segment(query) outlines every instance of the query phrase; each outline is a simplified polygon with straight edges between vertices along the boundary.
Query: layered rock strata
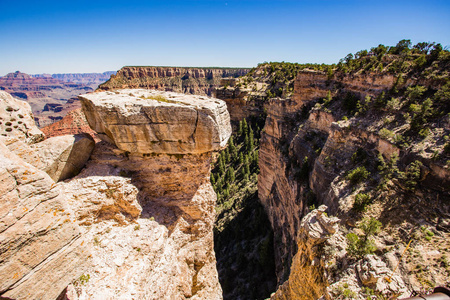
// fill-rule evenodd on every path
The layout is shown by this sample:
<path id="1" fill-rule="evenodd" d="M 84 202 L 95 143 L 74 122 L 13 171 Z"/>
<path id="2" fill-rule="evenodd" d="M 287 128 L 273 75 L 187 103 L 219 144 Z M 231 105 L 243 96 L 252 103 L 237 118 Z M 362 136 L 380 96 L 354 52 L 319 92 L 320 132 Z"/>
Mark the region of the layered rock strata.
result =
<path id="1" fill-rule="evenodd" d="M 36 123 L 40 128 L 62 119 L 67 112 L 80 107 L 78 102 L 69 101 L 70 99 L 84 93 L 92 91 L 92 88 L 83 84 L 79 84 L 71 82 L 67 82 L 54 78 L 49 75 L 36 77 L 17 71 L 17 72 L 7 74 L 6 76 L 0 77 L 0 90 L 4 90 L 17 98 L 27 101 L 30 105 L 36 118 Z"/>
<path id="2" fill-rule="evenodd" d="M 444 153 L 442 145 L 432 149 L 432 145 L 440 145 L 441 141 L 431 142 L 431 136 L 417 147 L 412 147 L 406 154 L 390 139 L 380 136 L 379 131 L 388 121 L 389 116 L 383 108 L 362 118 L 356 117 L 351 120 L 345 120 L 349 110 L 344 106 L 346 101 L 352 101 L 364 103 L 363 99 L 375 100 L 384 92 L 391 90 L 396 81 L 392 75 L 386 74 L 337 74 L 330 78 L 322 72 L 301 71 L 297 76 L 294 93 L 291 99 L 273 98 L 265 105 L 268 114 L 261 140 L 260 153 L 260 173 L 258 183 L 259 198 L 265 207 L 275 233 L 275 248 L 277 275 L 280 284 L 287 280 L 299 242 L 298 233 L 302 219 L 309 210 L 320 204 L 326 204 L 330 214 L 337 215 L 343 218 L 343 223 L 355 225 L 352 207 L 357 193 L 367 192 L 361 188 L 352 187 L 347 178 L 347 173 L 364 162 L 372 174 L 377 174 L 377 155 L 388 161 L 393 157 L 399 156 L 399 166 L 403 169 L 414 160 L 422 162 L 420 183 L 426 191 L 433 193 L 433 202 L 442 212 L 447 210 L 448 189 L 441 188 L 448 185 L 448 171 L 441 161 L 430 159 L 429 153 Z M 406 79 L 400 89 L 417 83 Z M 330 96 L 334 99 L 326 107 L 322 99 Z M 445 128 L 435 128 L 437 138 L 445 132 Z M 400 285 L 397 291 L 404 289 L 407 279 Z M 416 192 L 416 197 L 425 197 L 423 192 Z M 396 221 L 400 224 L 409 217 L 401 215 L 405 218 Z M 381 120 L 379 114 L 388 115 Z M 364 157 L 371 157 L 371 163 Z M 395 253 L 399 252 L 396 246 Z M 396 216 L 392 213 L 391 218 Z"/>
<path id="3" fill-rule="evenodd" d="M 211 96 L 214 88 L 218 87 L 222 78 L 227 77 L 238 77 L 246 74 L 251 69 L 241 68 L 200 68 L 178 67 L 137 67 L 127 66 L 119 70 L 116 75 L 112 75 L 110 80 L 99 86 L 99 90 L 109 90 L 129 88 L 138 88 L 153 89 L 167 91 L 179 92 L 188 94 L 207 95 Z"/>
<path id="4" fill-rule="evenodd" d="M 228 114 L 225 103 L 217 99 L 199 96 L 188 96 L 176 93 L 142 90 L 121 90 L 117 92 L 104 92 L 84 95 L 80 97 L 86 117 L 91 127 L 99 134 L 100 138 L 113 143 L 121 150 L 136 153 L 197 154 L 218 150 L 226 145 L 227 140 L 231 133 Z"/>
<path id="5" fill-rule="evenodd" d="M 39 129 L 45 134 L 46 138 L 55 137 L 53 136 L 70 135 L 83 133 L 87 133 L 97 141 L 99 141 L 96 132 L 92 130 L 87 122 L 86 118 L 80 106 L 80 108 L 71 111 L 59 121 Z"/>
<path id="6" fill-rule="evenodd" d="M 92 255 L 93 263 L 87 271 L 89 282 L 75 282 L 66 289 L 66 296 L 78 299 L 99 299 L 125 297 L 140 299 L 222 299 L 222 292 L 218 281 L 213 244 L 214 207 L 216 196 L 209 181 L 211 153 L 219 149 L 225 144 L 231 133 L 228 114 L 222 101 L 206 97 L 200 101 L 198 97 L 185 95 L 137 90 L 126 90 L 115 93 L 105 92 L 80 96 L 90 125 L 108 142 L 100 142 L 96 146 L 88 166 L 75 178 L 60 184 L 70 196 L 69 202 L 76 207 L 78 221 L 84 233 L 92 242 Z M 143 140 L 138 147 L 130 148 L 138 137 Z M 183 126 L 176 125 L 178 119 Z"/>

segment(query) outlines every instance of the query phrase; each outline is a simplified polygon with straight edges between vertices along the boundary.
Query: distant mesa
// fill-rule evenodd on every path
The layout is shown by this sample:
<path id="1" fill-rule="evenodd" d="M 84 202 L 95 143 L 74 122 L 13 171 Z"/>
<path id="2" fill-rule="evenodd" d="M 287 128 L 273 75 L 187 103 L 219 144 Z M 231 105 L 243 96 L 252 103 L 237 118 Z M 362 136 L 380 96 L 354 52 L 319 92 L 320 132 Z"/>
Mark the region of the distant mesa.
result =
<path id="1" fill-rule="evenodd" d="M 189 94 L 204 95 L 212 96 L 214 88 L 219 87 L 221 79 L 227 77 L 238 77 L 246 74 L 252 69 L 248 68 L 231 68 L 205 67 L 201 68 L 189 67 L 169 67 L 147 66 L 126 66 L 122 68 L 106 82 L 102 84 L 97 88 L 100 90 L 111 90 L 129 88 L 135 88 L 152 89 Z"/>

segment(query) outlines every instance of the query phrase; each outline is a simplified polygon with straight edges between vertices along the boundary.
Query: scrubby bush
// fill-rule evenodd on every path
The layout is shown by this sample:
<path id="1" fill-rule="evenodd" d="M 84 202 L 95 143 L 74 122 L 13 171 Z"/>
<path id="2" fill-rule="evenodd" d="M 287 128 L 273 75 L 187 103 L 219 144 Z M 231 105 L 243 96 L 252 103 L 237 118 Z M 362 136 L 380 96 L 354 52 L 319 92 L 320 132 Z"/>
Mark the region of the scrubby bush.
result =
<path id="1" fill-rule="evenodd" d="M 354 233 L 350 233 L 346 235 L 348 243 L 347 250 L 348 255 L 357 259 L 361 258 L 367 254 L 373 254 L 377 249 L 371 237 L 378 232 L 381 227 L 381 222 L 380 222 L 374 218 L 364 219 L 357 228 L 361 229 L 364 235 L 360 236 Z"/>
<path id="2" fill-rule="evenodd" d="M 353 209 L 358 212 L 364 211 L 369 204 L 371 203 L 371 198 L 368 194 L 362 193 L 358 193 L 355 197 L 354 203 L 353 205 Z"/>
<path id="3" fill-rule="evenodd" d="M 347 178 L 350 182 L 353 186 L 354 185 L 361 182 L 366 180 L 370 174 L 370 172 L 368 172 L 364 166 L 362 166 L 355 169 L 354 169 L 348 173 Z"/>

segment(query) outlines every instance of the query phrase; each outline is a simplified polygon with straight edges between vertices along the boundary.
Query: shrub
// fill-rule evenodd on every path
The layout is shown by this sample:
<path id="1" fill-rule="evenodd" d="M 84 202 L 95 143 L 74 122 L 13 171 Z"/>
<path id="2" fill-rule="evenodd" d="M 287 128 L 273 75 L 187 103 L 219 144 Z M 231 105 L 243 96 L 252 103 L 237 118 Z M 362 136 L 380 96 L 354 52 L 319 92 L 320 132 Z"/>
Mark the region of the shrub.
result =
<path id="1" fill-rule="evenodd" d="M 380 129 L 378 133 L 381 138 L 384 139 L 389 139 L 393 137 L 394 135 L 394 133 L 390 130 L 386 128 L 381 128 L 383 129 Z"/>
<path id="2" fill-rule="evenodd" d="M 365 210 L 367 205 L 368 205 L 371 203 L 371 199 L 369 195 L 364 193 L 359 193 L 355 196 L 355 200 L 353 206 L 353 207 L 356 211 L 360 212 Z"/>
<path id="3" fill-rule="evenodd" d="M 416 187 L 420 178 L 421 172 L 421 166 L 423 165 L 421 161 L 416 160 L 407 166 L 406 170 L 402 175 L 406 189 L 411 191 L 415 190 Z"/>
<path id="4" fill-rule="evenodd" d="M 363 181 L 367 179 L 370 174 L 370 172 L 368 172 L 364 166 L 361 166 L 349 172 L 348 176 L 347 174 L 347 179 L 351 181 L 349 182 L 353 185 L 354 185 Z"/>
<path id="5" fill-rule="evenodd" d="M 367 254 L 373 254 L 377 249 L 372 240 L 371 237 L 378 232 L 381 227 L 381 222 L 380 222 L 374 218 L 364 219 L 358 227 L 363 231 L 363 235 L 359 236 L 354 233 L 350 233 L 346 235 L 348 242 L 347 251 L 348 255 L 357 259 L 361 258 Z"/>

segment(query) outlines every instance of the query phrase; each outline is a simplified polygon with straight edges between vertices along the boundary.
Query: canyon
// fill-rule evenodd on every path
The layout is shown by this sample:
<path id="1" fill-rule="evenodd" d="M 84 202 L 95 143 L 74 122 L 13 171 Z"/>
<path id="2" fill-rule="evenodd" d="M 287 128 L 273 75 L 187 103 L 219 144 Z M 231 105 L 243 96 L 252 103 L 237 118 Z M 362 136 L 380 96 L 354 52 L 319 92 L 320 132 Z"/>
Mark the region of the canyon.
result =
<path id="1" fill-rule="evenodd" d="M 30 299 L 43 298 L 35 279 L 45 277 L 52 286 L 50 298 L 69 299 L 250 299 L 368 299 L 406 298 L 414 293 L 429 293 L 435 286 L 449 286 L 450 178 L 449 163 L 450 135 L 448 66 L 449 52 L 443 49 L 439 54 L 410 52 L 399 55 L 392 51 L 379 56 L 378 46 L 366 54 L 332 66 L 279 63 L 264 63 L 251 70 L 238 69 L 154 67 L 123 67 L 94 93 L 79 96 L 81 107 L 50 127 L 45 136 L 34 124 L 29 106 L 1 91 L 2 106 L 0 118 L 2 165 L 3 225 L 0 273 L 10 275 L 0 290 L 1 297 Z M 50 244 L 27 261 L 21 258 L 43 242 Z M 43 220 L 32 222 L 37 214 L 48 216 Z M 427 64 L 420 63 L 420 54 Z"/>
<path id="2" fill-rule="evenodd" d="M 62 119 L 67 113 L 81 107 L 77 97 L 78 95 L 93 91 L 102 83 L 109 79 L 110 75 L 115 74 L 115 72 L 94 73 L 69 74 L 46 74 L 30 75 L 17 71 L 0 77 L 0 89 L 5 91 L 18 98 L 27 101 L 31 106 L 37 125 L 42 128 Z"/>
<path id="3" fill-rule="evenodd" d="M 219 86 L 222 78 L 234 77 L 238 77 L 246 74 L 251 69 L 241 68 L 213 68 L 179 67 L 138 67 L 128 66 L 121 69 L 109 80 L 99 86 L 99 90 L 109 90 L 127 88 L 140 88 L 161 90 L 179 92 L 188 94 L 207 95 L 212 96 L 213 89 Z"/>

